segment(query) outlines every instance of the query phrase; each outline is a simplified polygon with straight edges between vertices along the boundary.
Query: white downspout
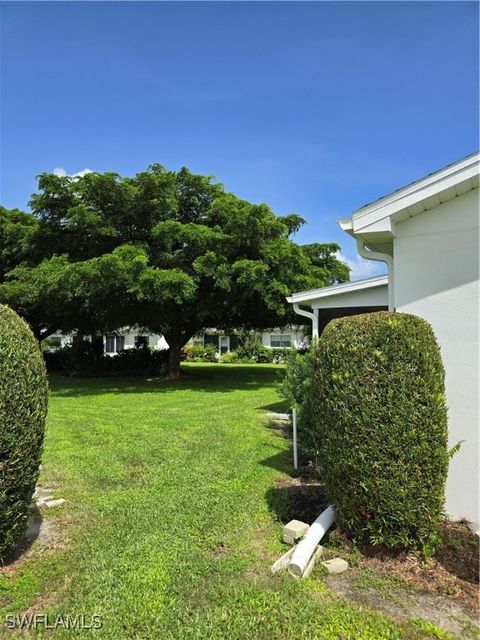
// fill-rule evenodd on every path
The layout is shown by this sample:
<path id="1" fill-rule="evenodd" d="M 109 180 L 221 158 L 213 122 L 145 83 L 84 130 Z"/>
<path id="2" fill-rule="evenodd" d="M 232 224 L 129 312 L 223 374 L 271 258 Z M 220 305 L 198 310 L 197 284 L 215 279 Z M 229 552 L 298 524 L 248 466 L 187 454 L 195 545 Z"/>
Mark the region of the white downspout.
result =
<path id="1" fill-rule="evenodd" d="M 327 531 L 333 524 L 336 518 L 336 513 L 333 506 L 328 506 L 316 519 L 309 528 L 304 538 L 298 544 L 295 548 L 287 568 L 289 572 L 293 577 L 298 578 L 302 577 L 318 544 Z"/>
<path id="2" fill-rule="evenodd" d="M 394 263 L 393 258 L 391 255 L 367 249 L 364 240 L 357 238 L 356 243 L 357 250 L 360 256 L 366 259 L 371 260 L 384 262 L 387 264 L 388 274 L 388 293 L 389 311 L 395 311 L 394 279 Z"/>
<path id="3" fill-rule="evenodd" d="M 295 312 L 299 315 L 309 318 L 312 322 L 312 339 L 318 338 L 318 309 L 314 309 L 314 312 L 309 312 L 305 310 L 300 308 L 298 303 L 294 303 L 293 306 Z"/>

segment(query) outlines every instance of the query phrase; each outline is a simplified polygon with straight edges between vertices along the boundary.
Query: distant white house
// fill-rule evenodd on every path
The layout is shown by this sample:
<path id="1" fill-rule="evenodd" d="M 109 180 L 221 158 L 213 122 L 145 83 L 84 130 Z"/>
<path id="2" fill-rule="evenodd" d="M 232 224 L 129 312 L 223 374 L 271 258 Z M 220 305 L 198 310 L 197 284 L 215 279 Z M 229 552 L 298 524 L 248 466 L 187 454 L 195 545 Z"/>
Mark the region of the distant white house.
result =
<path id="1" fill-rule="evenodd" d="M 306 327 L 302 326 L 289 326 L 281 328 L 276 328 L 259 333 L 259 338 L 263 346 L 274 349 L 295 348 L 300 348 L 309 342 L 310 338 Z M 223 333 L 216 329 L 208 329 L 193 337 L 189 342 L 191 344 L 204 346 L 208 344 L 213 344 L 216 350 L 217 354 L 221 355 L 235 350 L 239 345 L 241 338 L 237 332 L 227 332 Z"/>
<path id="2" fill-rule="evenodd" d="M 114 355 L 128 349 L 144 346 L 160 350 L 169 349 L 168 344 L 163 335 L 153 334 L 131 327 L 122 329 L 113 334 L 103 336 L 104 351 L 108 355 Z M 304 326 L 288 326 L 262 332 L 260 337 L 263 346 L 275 349 L 288 348 L 299 348 L 307 343 L 310 339 Z M 219 356 L 235 350 L 239 345 L 240 337 L 237 332 L 224 333 L 215 329 L 209 329 L 194 336 L 188 343 L 202 346 L 213 344 Z M 72 344 L 72 335 L 54 334 L 48 338 L 48 349 L 54 349 Z"/>
<path id="3" fill-rule="evenodd" d="M 358 252 L 363 258 L 386 262 L 388 275 L 309 291 L 294 293 L 288 299 L 300 315 L 307 316 L 312 322 L 312 335 L 318 335 L 326 321 L 333 317 L 385 308 L 420 316 L 430 323 L 439 342 L 446 371 L 446 386 L 450 445 L 462 441 L 461 449 L 452 459 L 447 486 L 446 512 L 451 516 L 479 523 L 479 221 L 479 177 L 480 157 L 478 153 L 446 167 L 355 211 L 350 217 L 339 220 L 341 228 L 356 239 Z"/>
<path id="4" fill-rule="evenodd" d="M 125 328 L 118 331 L 114 334 L 103 336 L 104 351 L 108 355 L 114 355 L 128 349 L 136 348 L 144 346 L 160 350 L 168 349 L 168 344 L 163 336 L 158 334 L 150 334 L 143 331 L 132 328 Z M 66 346 L 72 343 L 72 336 L 57 333 L 50 336 L 47 340 L 47 349 L 53 349 Z"/>

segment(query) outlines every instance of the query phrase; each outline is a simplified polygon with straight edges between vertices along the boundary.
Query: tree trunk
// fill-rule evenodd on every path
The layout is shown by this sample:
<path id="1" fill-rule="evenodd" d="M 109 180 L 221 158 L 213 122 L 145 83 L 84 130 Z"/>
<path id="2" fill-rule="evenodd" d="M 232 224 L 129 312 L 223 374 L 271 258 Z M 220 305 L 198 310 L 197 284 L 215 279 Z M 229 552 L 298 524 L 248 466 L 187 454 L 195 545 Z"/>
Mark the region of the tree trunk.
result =
<path id="1" fill-rule="evenodd" d="M 169 341 L 168 364 L 168 377 L 172 379 L 176 379 L 180 377 L 181 369 L 180 370 L 181 358 L 181 348 L 180 343 L 176 343 L 172 344 Z"/>
<path id="2" fill-rule="evenodd" d="M 194 333 L 194 329 L 189 325 L 175 331 L 173 335 L 164 334 L 165 339 L 169 345 L 168 362 L 168 377 L 172 379 L 176 379 L 180 377 L 181 373 L 181 350 L 187 343 Z"/>

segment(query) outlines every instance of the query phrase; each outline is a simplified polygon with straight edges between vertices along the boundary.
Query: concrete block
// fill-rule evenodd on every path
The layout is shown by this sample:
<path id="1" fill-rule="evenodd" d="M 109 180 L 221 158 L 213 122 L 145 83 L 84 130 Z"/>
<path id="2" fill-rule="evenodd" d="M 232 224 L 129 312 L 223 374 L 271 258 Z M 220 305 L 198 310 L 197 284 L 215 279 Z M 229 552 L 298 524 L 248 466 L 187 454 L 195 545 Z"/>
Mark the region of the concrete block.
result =
<path id="1" fill-rule="evenodd" d="M 275 573 L 282 569 L 286 567 L 293 553 L 294 549 L 294 547 L 290 549 L 284 554 L 272 565 L 271 570 L 272 573 Z"/>
<path id="2" fill-rule="evenodd" d="M 268 415 L 266 416 L 272 420 L 283 421 L 290 421 L 290 415 L 286 413 L 269 412 L 265 414 Z"/>
<path id="3" fill-rule="evenodd" d="M 323 561 L 321 564 L 326 567 L 329 573 L 333 574 L 337 574 L 342 573 L 347 570 L 349 566 L 347 561 L 343 559 L 337 557 L 330 560 Z"/>
<path id="4" fill-rule="evenodd" d="M 60 498 L 58 499 L 46 500 L 44 503 L 46 507 L 51 508 L 61 506 L 64 502 L 65 504 L 65 500 L 64 498 Z"/>
<path id="5" fill-rule="evenodd" d="M 309 525 L 303 522 L 296 520 L 292 520 L 286 524 L 283 530 L 283 538 L 286 543 L 292 544 L 304 536 L 309 529 Z M 290 542 L 290 539 L 293 539 L 293 542 Z"/>
<path id="6" fill-rule="evenodd" d="M 323 552 L 323 548 L 320 544 L 318 546 L 306 568 L 302 576 L 301 575 L 302 579 L 304 578 L 308 578 L 312 571 L 314 567 L 316 560 L 322 556 Z"/>

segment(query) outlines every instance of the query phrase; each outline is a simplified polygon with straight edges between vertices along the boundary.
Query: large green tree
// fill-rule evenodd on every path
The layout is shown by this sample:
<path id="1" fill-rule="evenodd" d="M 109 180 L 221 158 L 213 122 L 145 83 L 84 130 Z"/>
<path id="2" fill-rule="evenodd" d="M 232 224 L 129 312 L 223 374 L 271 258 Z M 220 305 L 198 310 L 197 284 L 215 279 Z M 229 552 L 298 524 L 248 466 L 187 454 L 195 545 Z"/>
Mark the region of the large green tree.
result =
<path id="1" fill-rule="evenodd" d="M 175 173 L 157 164 L 131 178 L 112 173 L 90 173 L 78 178 L 62 177 L 46 173 L 39 176 L 39 189 L 30 202 L 33 214 L 20 214 L 18 236 L 29 248 L 14 254 L 9 243 L 0 298 L 27 318 L 39 339 L 57 330 L 90 333 L 109 331 L 134 324 L 164 335 L 170 346 L 169 369 L 172 376 L 178 375 L 181 349 L 196 332 L 206 327 L 233 328 L 259 328 L 277 326 L 294 319 L 284 298 L 292 291 L 349 280 L 348 267 L 335 256 L 339 248 L 335 243 L 300 246 L 290 239 L 305 221 L 297 215 L 276 216 L 266 204 L 252 204 L 224 191 L 223 186 L 210 177 L 193 174 L 185 168 Z M 5 212 L 11 222 L 10 237 L 14 237 L 15 217 L 21 213 Z"/>

